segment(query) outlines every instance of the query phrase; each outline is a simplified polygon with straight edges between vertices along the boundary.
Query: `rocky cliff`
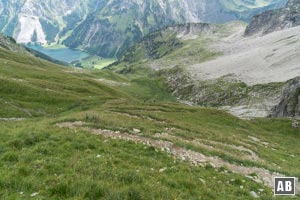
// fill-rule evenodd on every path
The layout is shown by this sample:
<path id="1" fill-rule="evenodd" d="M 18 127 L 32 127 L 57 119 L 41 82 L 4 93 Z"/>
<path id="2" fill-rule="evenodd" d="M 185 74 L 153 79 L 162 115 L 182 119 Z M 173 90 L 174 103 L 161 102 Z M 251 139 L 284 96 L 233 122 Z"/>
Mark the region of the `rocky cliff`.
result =
<path id="1" fill-rule="evenodd" d="M 293 79 L 286 84 L 283 88 L 281 93 L 280 100 L 279 104 L 275 106 L 272 110 L 272 114 L 269 116 L 274 117 L 291 117 L 300 118 L 300 77 L 296 77 L 298 78 Z"/>
<path id="2" fill-rule="evenodd" d="M 254 16 L 251 22 L 247 28 L 245 32 L 245 36 L 250 36 L 256 34 L 267 34 L 276 31 L 293 27 L 300 25 L 300 0 L 289 0 L 285 8 L 274 10 L 266 11 L 261 14 Z"/>

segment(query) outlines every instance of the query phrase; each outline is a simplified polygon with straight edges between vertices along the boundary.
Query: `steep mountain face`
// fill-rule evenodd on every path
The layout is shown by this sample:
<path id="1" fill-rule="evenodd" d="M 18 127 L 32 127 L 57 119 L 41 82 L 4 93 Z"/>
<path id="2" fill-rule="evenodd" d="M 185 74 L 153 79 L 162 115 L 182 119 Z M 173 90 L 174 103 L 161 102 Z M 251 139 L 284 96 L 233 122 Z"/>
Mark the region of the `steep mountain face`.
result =
<path id="1" fill-rule="evenodd" d="M 248 36 L 256 34 L 265 34 L 279 30 L 289 28 L 300 25 L 300 0 L 289 0 L 285 8 L 274 10 L 266 11 L 261 14 L 254 16 L 251 22 L 247 28 L 244 35 Z"/>
<path id="2" fill-rule="evenodd" d="M 269 9 L 280 7 L 287 0 L 264 0 L 258 1 L 250 0 L 189 0 L 185 1 L 177 0 L 152 0 L 147 1 L 133 0 L 131 1 L 117 0 L 47 0 L 43 1 L 33 0 L 0 0 L 0 30 L 7 35 L 13 36 L 20 43 L 36 42 L 44 44 L 54 42 L 63 43 L 72 48 L 79 48 L 105 57 L 120 56 L 124 50 L 140 39 L 146 34 L 175 23 L 198 22 L 224 22 L 237 19 L 247 20 L 254 14 Z"/>
<path id="3" fill-rule="evenodd" d="M 86 17 L 88 13 L 92 12 L 103 6 L 103 2 L 95 0 L 47 0 L 43 1 L 31 0 L 0 0 L 0 29 L 4 34 L 12 36 L 16 39 L 17 42 L 22 43 L 36 42 L 44 44 L 53 42 L 64 37 L 79 23 Z"/>
<path id="4" fill-rule="evenodd" d="M 152 32 L 161 28 L 167 26 L 177 23 L 188 23 L 204 22 L 221 23 L 238 19 L 246 19 L 254 13 L 264 10 L 280 6 L 286 0 L 270 1 L 263 1 L 259 3 L 255 1 L 234 1 L 204 0 L 197 1 L 193 0 L 183 1 L 177 0 L 173 1 L 167 0 L 139 1 L 123 1 L 115 0 L 109 2 L 107 6 L 102 10 L 100 10 L 89 17 L 85 21 L 79 25 L 68 39 L 64 41 L 64 44 L 73 48 L 82 48 L 90 52 L 94 52 L 105 57 L 111 57 L 113 56 L 120 57 L 125 50 L 148 33 Z"/>
<path id="5" fill-rule="evenodd" d="M 82 48 L 90 52 L 96 53 L 101 56 L 108 57 L 118 56 L 129 46 L 133 44 L 136 40 L 141 38 L 144 34 L 152 31 L 156 28 L 161 28 L 166 24 L 175 23 L 160 6 L 156 1 L 147 2 L 141 1 L 142 2 L 128 1 L 111 1 L 105 8 L 91 15 L 75 29 L 72 35 L 64 41 L 64 45 L 74 48 Z"/>

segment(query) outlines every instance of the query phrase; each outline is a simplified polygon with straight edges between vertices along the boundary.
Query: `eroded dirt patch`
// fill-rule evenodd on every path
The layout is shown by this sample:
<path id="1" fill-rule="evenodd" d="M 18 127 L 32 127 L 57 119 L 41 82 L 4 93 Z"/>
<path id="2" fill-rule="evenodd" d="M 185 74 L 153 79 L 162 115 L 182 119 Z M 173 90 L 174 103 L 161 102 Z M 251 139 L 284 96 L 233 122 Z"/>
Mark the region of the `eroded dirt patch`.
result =
<path id="1" fill-rule="evenodd" d="M 159 133 L 155 135 L 155 137 L 163 139 L 169 139 L 179 141 L 187 144 L 191 144 L 204 148 L 208 150 L 217 151 L 224 153 L 233 157 L 237 157 L 238 156 L 229 152 L 228 152 L 221 148 L 222 147 L 228 148 L 233 150 L 241 154 L 239 158 L 246 160 L 249 160 L 262 163 L 266 161 L 260 158 L 259 157 L 255 152 L 248 148 L 240 145 L 240 146 L 233 145 L 214 141 L 210 140 L 198 139 L 188 140 L 166 133 Z"/>
<path id="2" fill-rule="evenodd" d="M 184 161 L 188 161 L 194 165 L 198 165 L 203 166 L 209 164 L 215 168 L 222 168 L 224 167 L 234 173 L 240 174 L 251 179 L 256 182 L 262 183 L 268 187 L 273 189 L 273 179 L 278 176 L 283 177 L 285 176 L 279 173 L 275 173 L 263 168 L 255 167 L 249 167 L 230 163 L 218 157 L 214 156 L 207 156 L 199 152 L 194 151 L 179 147 L 175 145 L 171 142 L 158 139 L 153 139 L 149 138 L 139 135 L 124 133 L 117 131 L 97 129 L 85 127 L 86 123 L 81 121 L 75 122 L 66 122 L 57 124 L 57 126 L 61 128 L 78 129 L 82 130 L 95 135 L 101 135 L 107 138 L 117 139 L 136 142 L 159 149 L 168 153 L 176 158 Z M 249 176 L 256 173 L 257 177 Z M 242 151 L 247 149 L 241 148 Z"/>
<path id="3" fill-rule="evenodd" d="M 22 121 L 26 119 L 27 118 L 0 118 L 0 121 Z"/>

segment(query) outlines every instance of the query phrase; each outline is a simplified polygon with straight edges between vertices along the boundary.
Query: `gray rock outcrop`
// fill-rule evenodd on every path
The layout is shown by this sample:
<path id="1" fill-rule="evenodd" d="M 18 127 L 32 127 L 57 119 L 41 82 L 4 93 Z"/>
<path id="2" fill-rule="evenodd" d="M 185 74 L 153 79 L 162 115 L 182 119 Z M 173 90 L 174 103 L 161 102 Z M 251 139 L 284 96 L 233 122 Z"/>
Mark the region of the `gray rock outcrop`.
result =
<path id="1" fill-rule="evenodd" d="M 298 77 L 288 82 L 283 88 L 281 96 L 281 100 L 280 103 L 273 108 L 272 111 L 271 117 L 292 117 L 299 118 L 300 116 L 300 77 Z"/>
<path id="2" fill-rule="evenodd" d="M 285 8 L 267 11 L 266 11 L 261 14 L 254 16 L 252 20 L 247 28 L 245 32 L 245 36 L 249 36 L 257 34 L 267 34 L 276 31 L 298 26 L 300 25 L 300 0 L 289 0 Z"/>

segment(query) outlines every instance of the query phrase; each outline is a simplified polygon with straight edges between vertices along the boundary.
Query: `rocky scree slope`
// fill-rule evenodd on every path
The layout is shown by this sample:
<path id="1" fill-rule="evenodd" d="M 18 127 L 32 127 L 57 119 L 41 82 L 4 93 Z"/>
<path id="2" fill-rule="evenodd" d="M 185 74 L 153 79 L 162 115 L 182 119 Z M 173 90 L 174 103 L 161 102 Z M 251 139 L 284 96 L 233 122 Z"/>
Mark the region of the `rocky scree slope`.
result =
<path id="1" fill-rule="evenodd" d="M 198 105 L 221 107 L 240 117 L 299 117 L 299 96 L 298 85 L 300 73 L 299 62 L 299 50 L 297 42 L 300 38 L 299 32 L 300 26 L 272 33 L 264 36 L 244 37 L 245 24 L 238 22 L 234 22 L 223 25 L 201 24 L 193 24 L 181 25 L 167 28 L 149 35 L 132 48 L 127 51 L 117 66 L 109 67 L 121 73 L 136 73 L 141 70 L 145 70 L 144 66 L 157 71 L 162 76 L 166 77 L 169 88 L 179 99 Z"/>

